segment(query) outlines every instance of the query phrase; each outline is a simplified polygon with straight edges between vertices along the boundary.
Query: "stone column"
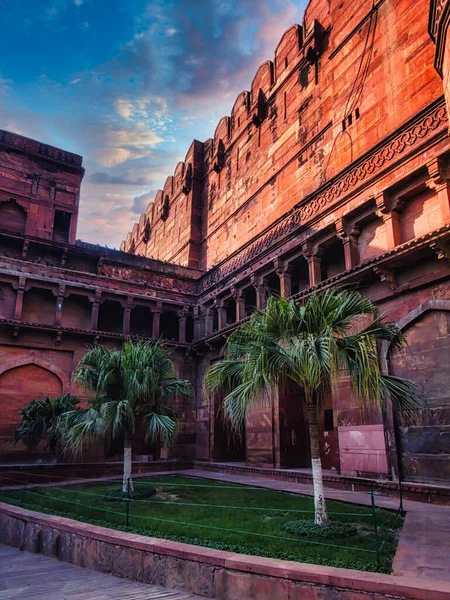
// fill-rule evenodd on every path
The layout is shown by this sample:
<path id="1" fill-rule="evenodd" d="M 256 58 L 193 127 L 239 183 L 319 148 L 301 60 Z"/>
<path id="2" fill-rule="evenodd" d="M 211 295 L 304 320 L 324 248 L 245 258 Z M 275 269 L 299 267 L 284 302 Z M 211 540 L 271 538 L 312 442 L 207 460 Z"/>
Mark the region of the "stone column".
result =
<path id="1" fill-rule="evenodd" d="M 385 191 L 382 191 L 375 196 L 375 200 L 377 208 L 376 215 L 382 218 L 385 225 L 387 245 L 387 250 L 393 249 L 401 243 L 400 218 L 400 206 L 398 203 L 397 207 L 388 207 L 387 195 Z"/>
<path id="2" fill-rule="evenodd" d="M 99 308 L 101 301 L 101 297 L 102 291 L 97 289 L 94 296 L 89 299 L 92 304 L 91 321 L 91 329 L 96 330 L 98 329 L 98 324 Z"/>
<path id="3" fill-rule="evenodd" d="M 349 232 L 348 232 L 343 223 L 342 219 L 338 219 L 336 223 L 336 230 L 337 236 L 342 242 L 344 251 L 345 263 L 345 269 L 348 270 L 355 266 L 359 263 L 358 242 L 358 237 L 360 233 L 359 228 L 355 227 Z"/>
<path id="4" fill-rule="evenodd" d="M 439 157 L 437 157 L 427 162 L 428 173 L 430 178 L 426 183 L 427 187 L 433 190 L 438 195 L 442 220 L 442 224 L 450 224 L 450 193 L 447 175 L 447 168 L 443 159 Z"/>
<path id="5" fill-rule="evenodd" d="M 213 308 L 214 307 L 207 307 L 205 310 L 205 336 L 209 336 L 213 334 L 214 325 Z"/>
<path id="6" fill-rule="evenodd" d="M 56 305 L 55 310 L 54 325 L 58 326 L 61 325 L 63 307 L 66 287 L 65 284 L 60 284 L 57 293 L 53 292 L 56 296 Z"/>
<path id="7" fill-rule="evenodd" d="M 153 317 L 152 328 L 152 337 L 156 339 L 160 338 L 160 321 L 162 309 L 162 303 L 158 302 L 156 308 L 152 310 Z"/>
<path id="8" fill-rule="evenodd" d="M 22 316 L 23 303 L 23 299 L 25 288 L 26 278 L 20 276 L 16 287 L 16 298 L 14 314 L 14 320 L 21 320 Z"/>
<path id="9" fill-rule="evenodd" d="M 201 339 L 205 335 L 204 318 L 201 311 L 200 307 L 194 307 L 193 311 L 194 315 L 194 340 Z"/>
<path id="10" fill-rule="evenodd" d="M 217 308 L 218 314 L 218 330 L 220 330 L 226 327 L 227 321 L 227 312 L 225 300 L 222 298 L 216 298 L 214 302 L 215 307 Z"/>
<path id="11" fill-rule="evenodd" d="M 266 283 L 263 277 L 256 275 L 251 275 L 251 283 L 255 289 L 256 293 L 256 309 L 260 310 L 264 309 L 266 305 Z"/>
<path id="12" fill-rule="evenodd" d="M 187 313 L 187 309 L 185 306 L 179 314 L 178 313 L 179 327 L 179 331 L 178 340 L 181 344 L 186 342 L 186 327 Z"/>
<path id="13" fill-rule="evenodd" d="M 239 289 L 236 287 L 232 287 L 231 292 L 236 304 L 236 322 L 238 322 L 245 318 L 246 318 L 245 295 L 244 289 Z"/>
<path id="14" fill-rule="evenodd" d="M 132 297 L 128 297 L 126 301 L 122 304 L 123 310 L 124 308 L 123 317 L 123 333 L 127 335 L 131 334 L 130 333 L 130 329 L 131 313 L 133 306 L 133 299 Z"/>
<path id="15" fill-rule="evenodd" d="M 303 248 L 304 255 L 308 265 L 309 277 L 309 286 L 311 287 L 318 284 L 322 280 L 321 273 L 321 264 L 322 252 L 319 248 L 308 245 L 304 245 Z"/>
<path id="16" fill-rule="evenodd" d="M 285 298 L 289 298 L 292 294 L 291 286 L 292 272 L 292 267 L 287 262 L 280 259 L 275 259 L 274 264 L 276 272 L 280 280 L 280 295 Z"/>

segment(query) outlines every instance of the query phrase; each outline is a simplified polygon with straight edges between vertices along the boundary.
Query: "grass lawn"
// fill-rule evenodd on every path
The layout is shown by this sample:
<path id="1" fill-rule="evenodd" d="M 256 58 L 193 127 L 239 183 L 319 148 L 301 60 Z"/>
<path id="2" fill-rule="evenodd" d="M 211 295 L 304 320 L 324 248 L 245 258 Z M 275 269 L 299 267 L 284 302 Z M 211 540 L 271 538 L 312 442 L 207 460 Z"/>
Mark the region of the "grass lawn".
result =
<path id="1" fill-rule="evenodd" d="M 313 499 L 307 496 L 209 480 L 177 476 L 167 476 L 135 480 L 136 492 L 155 488 L 156 493 L 145 500 L 131 500 L 129 507 L 129 527 L 126 523 L 127 501 L 104 501 L 105 493 L 120 490 L 120 482 L 34 488 L 27 491 L 0 491 L 0 500 L 46 512 L 124 530 L 231 551 L 317 564 L 386 572 L 390 570 L 403 520 L 393 512 L 378 509 L 377 516 L 381 561 L 377 569 L 371 508 L 335 501 L 326 502 L 332 523 L 343 523 L 354 528 L 353 534 L 349 537 L 340 536 L 325 540 L 314 537 L 304 538 L 285 532 L 284 524 L 299 519 L 313 520 Z"/>

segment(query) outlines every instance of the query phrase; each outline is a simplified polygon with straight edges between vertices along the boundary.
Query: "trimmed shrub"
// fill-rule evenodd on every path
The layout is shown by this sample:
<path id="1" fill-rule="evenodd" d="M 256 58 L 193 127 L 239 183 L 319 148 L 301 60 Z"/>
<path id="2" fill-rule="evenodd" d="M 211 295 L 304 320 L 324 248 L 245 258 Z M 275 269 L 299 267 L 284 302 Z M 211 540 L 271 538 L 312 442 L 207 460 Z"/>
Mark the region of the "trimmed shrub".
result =
<path id="1" fill-rule="evenodd" d="M 156 489 L 150 486 L 135 488 L 133 492 L 130 493 L 130 499 L 135 500 L 143 500 L 147 499 L 151 497 L 156 493 Z M 120 489 L 116 490 L 112 490 L 105 493 L 103 497 L 103 502 L 120 502 L 126 500 L 128 496 Z"/>
<path id="2" fill-rule="evenodd" d="M 355 536 L 359 533 L 359 529 L 355 524 L 349 523 L 341 523 L 339 522 L 331 523 L 327 526 L 316 525 L 312 520 L 296 520 L 294 521 L 290 521 L 284 524 L 283 529 L 287 532 L 300 538 L 309 539 L 315 539 L 319 541 L 324 541 L 339 538 L 343 538 Z"/>

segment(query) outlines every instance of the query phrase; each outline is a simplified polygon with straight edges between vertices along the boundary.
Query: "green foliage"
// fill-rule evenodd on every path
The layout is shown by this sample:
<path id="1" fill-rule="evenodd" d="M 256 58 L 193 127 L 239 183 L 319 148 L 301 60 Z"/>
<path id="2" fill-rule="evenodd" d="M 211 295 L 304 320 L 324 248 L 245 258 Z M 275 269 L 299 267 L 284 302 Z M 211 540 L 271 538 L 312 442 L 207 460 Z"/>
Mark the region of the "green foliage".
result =
<path id="1" fill-rule="evenodd" d="M 320 540 L 316 538 L 302 538 L 283 530 L 283 525 L 296 518 L 298 514 L 289 511 L 301 510 L 300 517 L 313 516 L 314 506 L 312 497 L 270 490 L 239 486 L 177 476 L 168 476 L 138 480 L 138 489 L 147 488 L 158 491 L 148 500 L 131 502 L 129 506 L 130 528 L 126 527 L 126 502 L 105 502 L 105 495 L 112 491 L 117 493 L 118 483 L 97 482 L 91 484 L 41 488 L 37 496 L 36 489 L 2 491 L 1 500 L 19 504 L 25 499 L 27 508 L 51 514 L 57 514 L 82 521 L 131 532 L 228 551 L 331 566 L 377 571 L 370 508 L 331 500 L 329 506 L 331 522 L 349 533 L 348 537 Z M 382 549 L 380 571 L 389 572 L 402 521 L 397 515 L 380 509 L 378 513 L 380 542 L 384 544 Z"/>
<path id="2" fill-rule="evenodd" d="M 20 410 L 21 420 L 12 437 L 13 443 L 23 442 L 29 449 L 33 449 L 43 440 L 47 441 L 51 451 L 54 452 L 60 437 L 61 432 L 58 426 L 58 421 L 61 415 L 70 411 L 76 413 L 80 411 L 78 407 L 79 399 L 74 396 L 68 394 L 60 397 L 52 398 L 47 397 L 37 400 L 33 400 Z"/>
<path id="3" fill-rule="evenodd" d="M 367 298 L 357 292 L 332 288 L 323 292 L 312 293 L 302 305 L 283 298 L 269 297 L 266 309 L 257 312 L 228 338 L 224 360 L 212 365 L 205 375 L 204 386 L 205 392 L 224 393 L 223 410 L 236 431 L 241 427 L 250 404 L 269 398 L 273 389 L 285 381 L 291 381 L 304 391 L 304 400 L 319 411 L 336 381 L 343 376 L 348 376 L 353 390 L 362 403 L 380 405 L 389 394 L 396 407 L 411 411 L 419 407 L 423 392 L 408 380 L 383 375 L 380 369 L 377 350 L 378 342 L 388 341 L 396 348 L 405 343 L 401 332 L 395 324 L 383 321 L 376 306 Z M 366 326 L 358 326 L 362 317 L 371 319 Z"/>
<path id="4" fill-rule="evenodd" d="M 121 350 L 94 346 L 80 361 L 74 375 L 74 380 L 88 390 L 94 396 L 86 409 L 66 413 L 59 423 L 66 449 L 76 454 L 81 454 L 85 448 L 101 437 L 109 435 L 116 439 L 134 435 L 140 424 L 144 424 L 146 441 L 168 445 L 172 443 L 178 433 L 178 419 L 176 414 L 166 403 L 177 394 L 192 396 L 193 392 L 190 382 L 177 378 L 175 367 L 169 357 L 171 352 L 159 342 L 127 342 Z"/>
<path id="5" fill-rule="evenodd" d="M 130 492 L 130 498 L 133 500 L 144 500 L 150 498 L 156 494 L 156 489 L 149 486 L 139 487 Z M 128 494 L 123 492 L 122 489 L 117 489 L 115 490 L 109 490 L 104 494 L 103 499 L 104 502 L 120 502 L 124 501 L 128 499 Z"/>
<path id="6" fill-rule="evenodd" d="M 314 539 L 318 541 L 325 541 L 346 538 L 355 536 L 361 531 L 355 523 L 339 522 L 332 522 L 326 527 L 315 524 L 313 520 L 296 520 L 287 522 L 283 526 L 284 531 L 295 536 L 306 539 Z M 366 528 L 367 529 L 366 533 L 370 533 L 370 529 Z"/>

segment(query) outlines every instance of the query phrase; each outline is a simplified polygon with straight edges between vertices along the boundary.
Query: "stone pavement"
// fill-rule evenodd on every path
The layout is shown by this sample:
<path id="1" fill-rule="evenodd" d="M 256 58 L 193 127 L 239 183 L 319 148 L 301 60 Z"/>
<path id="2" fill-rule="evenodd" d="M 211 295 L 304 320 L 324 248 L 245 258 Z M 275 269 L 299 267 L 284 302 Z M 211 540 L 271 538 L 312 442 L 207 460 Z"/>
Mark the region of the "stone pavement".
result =
<path id="1" fill-rule="evenodd" d="M 437 580 L 443 582 L 450 582 L 450 507 L 409 501 L 404 501 L 404 508 L 407 512 L 402 532 L 393 564 L 393 575 L 414 577 Z M 248 485 L 293 493 L 313 495 L 312 485 L 308 483 L 294 483 L 255 476 L 224 473 L 207 472 L 198 469 L 179 471 L 182 475 Z M 369 493 L 326 488 L 325 492 L 326 498 L 350 502 L 370 506 L 371 498 Z M 399 505 L 398 499 L 378 493 L 376 495 L 376 505 L 384 508 L 397 509 Z"/>
<path id="2" fill-rule="evenodd" d="M 0 545 L 0 600 L 9 600 L 13 599 L 28 600 L 200 600 L 200 597 L 143 583 L 139 583 L 96 572 L 40 555 L 24 552 L 12 547 Z"/>

